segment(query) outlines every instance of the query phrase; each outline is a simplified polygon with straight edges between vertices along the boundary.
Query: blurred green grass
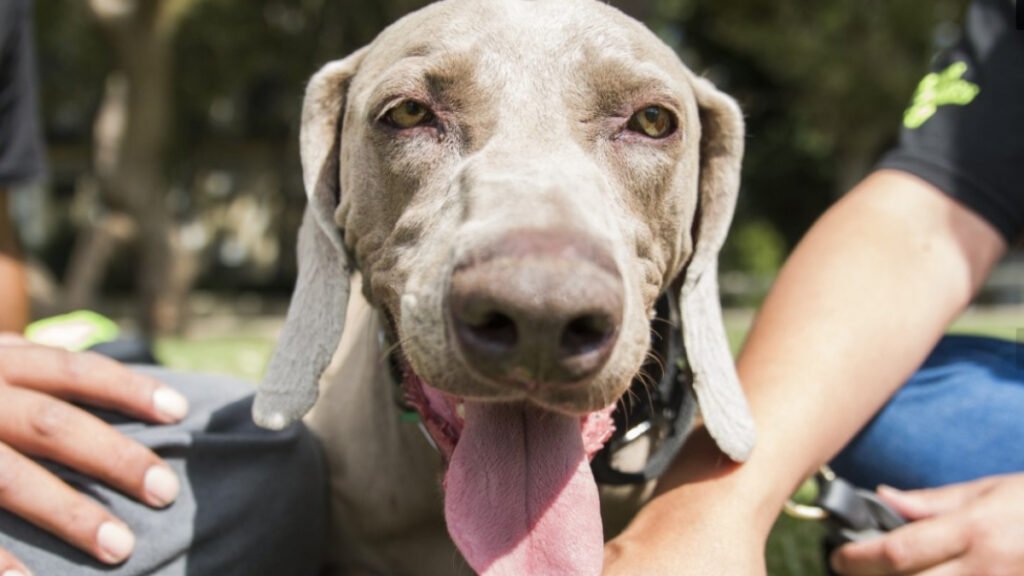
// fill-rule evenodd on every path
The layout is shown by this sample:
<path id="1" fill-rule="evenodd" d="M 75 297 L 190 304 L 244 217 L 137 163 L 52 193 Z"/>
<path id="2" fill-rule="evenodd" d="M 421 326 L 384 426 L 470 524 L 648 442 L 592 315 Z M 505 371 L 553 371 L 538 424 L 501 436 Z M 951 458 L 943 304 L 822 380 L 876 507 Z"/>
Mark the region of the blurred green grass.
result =
<path id="1" fill-rule="evenodd" d="M 215 333 L 197 337 L 161 339 L 157 344 L 157 355 L 167 366 L 181 370 L 219 373 L 235 376 L 254 383 L 259 380 L 274 345 L 274 330 L 238 329 L 239 334 Z M 783 515 L 776 523 L 767 546 L 766 559 L 769 576 L 823 576 L 825 572 L 820 543 L 823 533 L 822 528 L 815 523 L 791 519 Z M 1010 339 L 1018 338 L 1018 331 L 1024 328 L 1024 308 L 1008 309 L 982 309 L 969 311 L 956 321 L 950 329 L 951 333 L 977 334 Z M 725 314 L 727 333 L 734 352 L 738 351 L 753 318 L 752 312 L 745 310 L 728 310 Z"/>
<path id="2" fill-rule="evenodd" d="M 257 382 L 261 377 L 274 346 L 274 341 L 271 336 L 230 336 L 191 338 L 162 338 L 156 343 L 155 352 L 160 361 L 167 366 L 177 370 L 192 372 L 217 373 L 234 376 L 253 383 Z"/>

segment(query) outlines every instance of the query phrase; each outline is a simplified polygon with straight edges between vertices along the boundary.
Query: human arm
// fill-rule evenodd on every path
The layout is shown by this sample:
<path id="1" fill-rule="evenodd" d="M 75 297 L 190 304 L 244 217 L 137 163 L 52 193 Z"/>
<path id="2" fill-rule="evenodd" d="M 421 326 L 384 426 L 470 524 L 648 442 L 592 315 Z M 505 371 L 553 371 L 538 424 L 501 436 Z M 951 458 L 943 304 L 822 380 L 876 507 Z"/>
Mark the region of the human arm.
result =
<path id="1" fill-rule="evenodd" d="M 176 392 L 113 361 L 94 354 L 74 353 L 33 345 L 13 335 L 0 335 L 0 508 L 39 526 L 107 564 L 121 563 L 131 552 L 135 541 L 128 527 L 95 501 L 73 489 L 30 458 L 34 457 L 60 463 L 104 482 L 153 507 L 167 506 L 178 496 L 179 484 L 171 469 L 151 451 L 125 437 L 71 402 L 118 411 L 147 422 L 168 423 L 179 421 L 187 411 L 187 401 Z M 0 550 L 0 574 L 9 569 L 25 569 L 10 553 Z"/>
<path id="2" fill-rule="evenodd" d="M 22 331 L 28 322 L 29 308 L 27 281 L 25 268 L 19 248 L 14 227 L 14 223 L 9 211 L 10 192 L 0 184 L 0 301 L 4 302 L 4 306 L 0 307 L 0 331 Z"/>
<path id="3" fill-rule="evenodd" d="M 836 453 L 919 365 L 953 318 L 964 308 L 1007 247 L 1001 235 L 984 220 L 922 180 L 901 171 L 880 171 L 869 177 L 833 207 L 816 223 L 785 265 L 758 316 L 737 365 L 758 428 L 758 443 L 749 462 L 739 467 L 697 439 L 680 456 L 659 488 L 658 495 L 608 548 L 606 574 L 633 574 L 641 565 L 647 573 L 748 574 L 764 573 L 763 546 L 779 508 L 800 482 Z"/>

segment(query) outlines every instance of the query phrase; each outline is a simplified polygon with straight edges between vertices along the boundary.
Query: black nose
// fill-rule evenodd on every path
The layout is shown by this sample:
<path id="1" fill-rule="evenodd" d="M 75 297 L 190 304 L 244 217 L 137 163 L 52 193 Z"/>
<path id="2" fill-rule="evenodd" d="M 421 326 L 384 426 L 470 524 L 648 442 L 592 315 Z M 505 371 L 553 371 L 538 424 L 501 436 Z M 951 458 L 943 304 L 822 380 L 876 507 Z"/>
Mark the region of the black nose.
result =
<path id="1" fill-rule="evenodd" d="M 621 277 L 611 259 L 584 236 L 561 233 L 518 232 L 510 235 L 456 269 L 452 278 L 449 300 L 451 321 L 455 339 L 466 362 L 478 372 L 496 381 L 519 387 L 577 383 L 587 379 L 602 368 L 613 350 L 621 322 L 624 298 Z"/>

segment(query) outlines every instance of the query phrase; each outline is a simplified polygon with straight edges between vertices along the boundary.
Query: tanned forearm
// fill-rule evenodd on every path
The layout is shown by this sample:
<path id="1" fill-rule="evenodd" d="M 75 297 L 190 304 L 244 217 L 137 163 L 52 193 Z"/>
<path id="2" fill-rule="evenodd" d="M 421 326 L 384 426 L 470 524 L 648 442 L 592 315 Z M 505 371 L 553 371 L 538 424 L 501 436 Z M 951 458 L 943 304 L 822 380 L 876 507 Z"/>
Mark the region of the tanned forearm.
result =
<path id="1" fill-rule="evenodd" d="M 885 171 L 872 175 L 826 213 L 802 241 L 785 266 L 757 318 L 737 364 L 757 425 L 758 443 L 749 462 L 739 467 L 727 462 L 701 434 L 686 449 L 663 482 L 657 497 L 618 541 L 624 548 L 649 538 L 686 542 L 687 532 L 701 532 L 694 522 L 726 523 L 755 534 L 752 540 L 762 546 L 774 519 L 788 495 L 822 463 L 827 461 L 854 435 L 917 368 L 951 322 L 964 308 L 1007 246 L 992 226 L 924 182 L 905 173 Z M 679 566 L 666 557 L 661 567 Z M 719 574 L 744 573 L 720 569 Z M 751 539 L 737 535 L 741 543 Z"/>
<path id="2" fill-rule="evenodd" d="M 0 332 L 20 332 L 24 330 L 29 318 L 29 304 L 27 290 L 27 278 L 11 217 L 8 211 L 9 196 L 4 188 L 0 188 Z"/>
<path id="3" fill-rule="evenodd" d="M 761 440 L 753 466 L 774 489 L 766 497 L 770 509 L 776 510 L 801 480 L 834 455 L 865 424 L 918 367 L 952 321 L 965 308 L 1007 246 L 991 225 L 923 181 L 904 173 L 886 171 L 871 176 L 834 207 L 812 229 L 790 259 L 762 309 L 737 364 L 756 416 Z"/>

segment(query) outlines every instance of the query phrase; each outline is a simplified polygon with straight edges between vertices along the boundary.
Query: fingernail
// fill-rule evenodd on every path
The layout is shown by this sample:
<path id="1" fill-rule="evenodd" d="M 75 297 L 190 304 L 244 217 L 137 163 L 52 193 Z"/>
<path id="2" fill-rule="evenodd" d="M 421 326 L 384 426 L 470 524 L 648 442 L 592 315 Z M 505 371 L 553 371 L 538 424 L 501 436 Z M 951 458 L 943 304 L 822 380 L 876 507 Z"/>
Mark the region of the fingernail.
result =
<path id="1" fill-rule="evenodd" d="M 159 506 L 165 506 L 171 504 L 177 497 L 180 490 L 180 484 L 176 475 L 169 469 L 162 465 L 153 465 L 146 473 L 144 480 L 144 488 L 149 500 Z"/>
<path id="2" fill-rule="evenodd" d="M 880 484 L 877 488 L 877 492 L 886 492 L 892 494 L 898 495 L 903 494 L 903 491 L 891 486 L 884 484 Z"/>
<path id="3" fill-rule="evenodd" d="M 106 522 L 100 526 L 98 533 L 98 541 L 101 551 L 104 556 L 103 561 L 113 564 L 122 562 L 132 553 L 135 542 L 135 537 L 127 528 L 119 524 L 112 522 Z"/>
<path id="4" fill-rule="evenodd" d="M 156 390 L 153 395 L 153 402 L 156 409 L 164 418 L 173 421 L 178 421 L 185 417 L 188 411 L 189 407 L 187 399 L 175 390 L 165 387 L 161 387 Z"/>
<path id="5" fill-rule="evenodd" d="M 10 569 L 4 572 L 0 576 L 29 576 L 24 573 L 24 572 L 14 569 Z"/>

